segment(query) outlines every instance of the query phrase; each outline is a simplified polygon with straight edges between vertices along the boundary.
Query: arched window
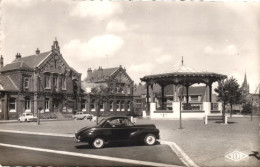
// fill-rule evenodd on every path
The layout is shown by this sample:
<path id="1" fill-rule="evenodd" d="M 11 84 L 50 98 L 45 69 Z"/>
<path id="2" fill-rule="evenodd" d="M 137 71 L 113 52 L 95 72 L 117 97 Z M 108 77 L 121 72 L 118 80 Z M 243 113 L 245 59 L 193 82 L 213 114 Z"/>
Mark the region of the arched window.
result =
<path id="1" fill-rule="evenodd" d="M 110 111 L 113 111 L 113 101 L 110 101 L 109 107 Z"/>
<path id="2" fill-rule="evenodd" d="M 90 110 L 93 111 L 95 111 L 95 100 L 91 100 L 90 106 Z"/>
<path id="3" fill-rule="evenodd" d="M 121 111 L 125 111 L 124 105 L 124 101 L 121 101 L 120 106 Z"/>

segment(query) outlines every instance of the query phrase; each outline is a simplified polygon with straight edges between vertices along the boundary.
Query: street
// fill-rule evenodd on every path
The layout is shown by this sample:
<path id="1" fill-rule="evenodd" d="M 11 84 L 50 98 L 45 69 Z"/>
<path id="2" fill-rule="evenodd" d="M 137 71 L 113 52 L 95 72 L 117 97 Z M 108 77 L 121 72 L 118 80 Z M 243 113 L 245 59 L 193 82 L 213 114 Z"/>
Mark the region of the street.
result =
<path id="1" fill-rule="evenodd" d="M 158 144 L 154 146 L 146 146 L 139 144 L 131 144 L 127 143 L 117 144 L 108 144 L 104 149 L 92 149 L 88 144 L 82 143 L 75 143 L 71 137 L 60 137 L 24 134 L 10 133 L 0 132 L 0 149 L 1 153 L 0 162 L 1 165 L 49 165 L 58 166 L 62 165 L 75 166 L 115 166 L 165 166 L 170 165 L 175 166 L 183 166 L 183 164 L 169 146 Z"/>

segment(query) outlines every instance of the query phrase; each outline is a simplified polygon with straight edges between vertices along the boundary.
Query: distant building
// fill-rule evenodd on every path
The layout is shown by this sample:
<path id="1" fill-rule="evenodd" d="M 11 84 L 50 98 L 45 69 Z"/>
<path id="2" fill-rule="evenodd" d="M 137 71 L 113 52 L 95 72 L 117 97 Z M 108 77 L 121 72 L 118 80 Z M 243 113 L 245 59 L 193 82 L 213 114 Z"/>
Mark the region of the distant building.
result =
<path id="1" fill-rule="evenodd" d="M 72 113 L 73 110 L 77 110 L 81 107 L 80 103 L 81 74 L 77 72 L 67 64 L 60 52 L 58 41 L 54 41 L 50 51 L 40 53 L 40 49 L 37 49 L 34 55 L 24 57 L 19 53 L 15 56 L 15 60 L 4 66 L 3 57 L 0 58 L 0 67 L 1 71 L 0 78 L 0 119 L 17 119 L 19 115 L 24 112 L 31 112 L 35 114 L 39 111 L 44 115 L 53 115 L 56 117 L 62 117 L 62 113 Z"/>
<path id="2" fill-rule="evenodd" d="M 87 72 L 87 76 L 82 82 L 83 99 L 82 100 L 82 111 L 89 113 L 98 114 L 99 110 L 99 115 L 103 116 L 116 115 L 126 115 L 132 111 L 133 111 L 133 81 L 126 72 L 126 69 L 120 66 L 113 68 L 108 68 L 104 69 L 101 67 L 93 71 L 89 68 Z"/>

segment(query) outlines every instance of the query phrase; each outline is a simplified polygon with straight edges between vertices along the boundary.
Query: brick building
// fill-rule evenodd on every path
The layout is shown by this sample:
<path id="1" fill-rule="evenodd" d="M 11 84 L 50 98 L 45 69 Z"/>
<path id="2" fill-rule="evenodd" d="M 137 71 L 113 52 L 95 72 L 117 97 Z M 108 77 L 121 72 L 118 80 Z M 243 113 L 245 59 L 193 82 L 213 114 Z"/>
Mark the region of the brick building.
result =
<path id="1" fill-rule="evenodd" d="M 63 113 L 72 113 L 73 110 L 80 110 L 81 104 L 80 92 L 81 88 L 81 74 L 77 72 L 67 64 L 62 55 L 57 41 L 56 39 L 51 47 L 51 50 L 43 53 L 42 54 L 38 48 L 33 55 L 24 57 L 19 53 L 15 56 L 15 60 L 4 66 L 3 57 L 0 58 L 0 67 L 1 71 L 0 78 L 0 119 L 17 119 L 19 115 L 24 112 L 31 112 L 36 114 L 38 109 L 42 115 L 53 115 L 57 117 L 62 117 Z"/>
<path id="2" fill-rule="evenodd" d="M 82 82 L 83 99 L 82 100 L 82 110 L 88 113 L 92 113 L 96 115 L 99 111 L 99 115 L 103 116 L 116 115 L 126 115 L 132 111 L 133 111 L 133 81 L 126 72 L 126 69 L 121 66 L 113 68 L 108 68 L 104 69 L 101 67 L 95 70 L 88 69 L 87 76 Z"/>

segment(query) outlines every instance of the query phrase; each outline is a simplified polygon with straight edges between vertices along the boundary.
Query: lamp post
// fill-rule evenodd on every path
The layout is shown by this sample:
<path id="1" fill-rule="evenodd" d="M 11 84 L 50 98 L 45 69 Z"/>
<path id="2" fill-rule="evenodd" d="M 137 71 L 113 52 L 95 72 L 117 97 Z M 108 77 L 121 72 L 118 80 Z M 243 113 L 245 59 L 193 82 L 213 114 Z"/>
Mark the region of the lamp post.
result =
<path id="1" fill-rule="evenodd" d="M 182 105 L 183 95 L 184 87 L 182 87 L 181 91 L 180 104 L 180 123 L 179 121 L 180 125 L 179 129 L 183 129 L 182 124 Z"/>
<path id="2" fill-rule="evenodd" d="M 252 99 L 251 104 L 251 122 L 253 119 L 253 95 L 252 97 L 251 101 Z"/>

